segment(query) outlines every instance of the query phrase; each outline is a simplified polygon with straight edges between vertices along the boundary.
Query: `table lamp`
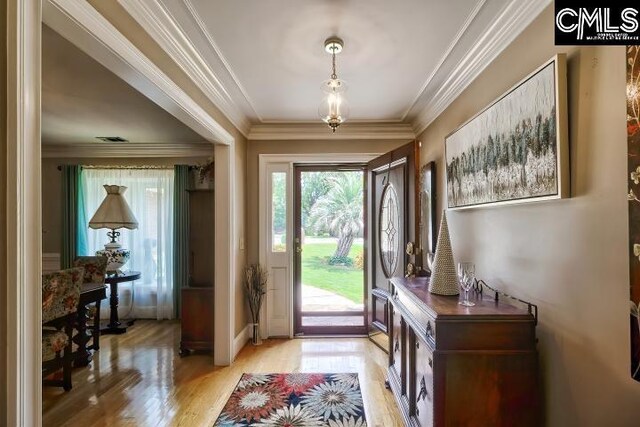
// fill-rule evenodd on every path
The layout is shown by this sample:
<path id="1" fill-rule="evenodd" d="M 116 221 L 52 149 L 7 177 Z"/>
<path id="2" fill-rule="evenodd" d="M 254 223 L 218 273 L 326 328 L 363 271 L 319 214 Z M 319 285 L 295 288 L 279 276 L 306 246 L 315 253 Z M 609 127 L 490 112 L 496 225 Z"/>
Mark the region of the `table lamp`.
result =
<path id="1" fill-rule="evenodd" d="M 107 268 L 107 272 L 112 273 L 117 273 L 121 267 L 123 267 L 130 258 L 130 250 L 122 248 L 121 244 L 117 241 L 120 234 L 117 230 L 121 228 L 134 229 L 138 228 L 138 223 L 126 200 L 123 195 L 127 188 L 126 186 L 110 185 L 104 185 L 107 195 L 89 222 L 89 227 L 93 229 L 111 229 L 106 235 L 112 240 L 105 245 L 105 249 L 97 251 L 95 255 L 102 256 L 106 256 L 109 262 Z"/>

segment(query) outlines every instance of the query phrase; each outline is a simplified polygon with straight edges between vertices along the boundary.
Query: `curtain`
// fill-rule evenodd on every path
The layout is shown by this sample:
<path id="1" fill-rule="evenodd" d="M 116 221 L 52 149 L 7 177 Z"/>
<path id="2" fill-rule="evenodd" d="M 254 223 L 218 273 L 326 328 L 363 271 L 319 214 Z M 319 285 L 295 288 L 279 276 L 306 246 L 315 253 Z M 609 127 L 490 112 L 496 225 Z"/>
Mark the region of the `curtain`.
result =
<path id="1" fill-rule="evenodd" d="M 90 251 L 88 244 L 88 236 L 87 232 L 88 228 L 88 222 L 90 218 L 87 217 L 86 209 L 84 200 L 85 196 L 83 191 L 84 185 L 83 183 L 84 179 L 83 171 L 82 167 L 79 167 L 76 190 L 77 198 L 76 212 L 77 216 L 76 221 L 76 255 L 81 256 L 86 256 L 93 255 L 94 252 Z"/>
<path id="2" fill-rule="evenodd" d="M 119 240 L 123 247 L 131 250 L 131 258 L 123 269 L 141 271 L 142 278 L 134 283 L 127 282 L 119 284 L 119 315 L 124 318 L 141 318 L 170 319 L 174 317 L 173 226 L 174 222 L 174 171 L 169 169 L 87 169 L 83 172 L 83 192 L 86 218 L 91 218 L 106 195 L 103 184 L 122 185 L 128 187 L 124 195 L 139 224 L 136 230 L 120 229 L 121 234 Z M 106 234 L 108 230 L 97 230 L 89 229 L 87 233 L 87 245 L 91 253 L 102 248 L 108 241 Z M 108 318 L 109 308 L 104 306 L 100 317 Z"/>
<path id="3" fill-rule="evenodd" d="M 189 201 L 187 191 L 189 183 L 189 165 L 175 165 L 174 170 L 174 244 L 174 289 L 175 313 L 176 317 L 180 317 L 181 303 L 181 288 L 188 286 L 188 263 L 189 259 L 188 252 L 189 220 Z"/>
<path id="4" fill-rule="evenodd" d="M 82 167 L 77 165 L 61 165 L 62 181 L 62 227 L 61 268 L 70 268 L 75 258 L 78 254 L 77 240 L 78 232 L 82 225 L 78 223 L 79 213 L 78 197 L 81 192 L 80 184 Z"/>

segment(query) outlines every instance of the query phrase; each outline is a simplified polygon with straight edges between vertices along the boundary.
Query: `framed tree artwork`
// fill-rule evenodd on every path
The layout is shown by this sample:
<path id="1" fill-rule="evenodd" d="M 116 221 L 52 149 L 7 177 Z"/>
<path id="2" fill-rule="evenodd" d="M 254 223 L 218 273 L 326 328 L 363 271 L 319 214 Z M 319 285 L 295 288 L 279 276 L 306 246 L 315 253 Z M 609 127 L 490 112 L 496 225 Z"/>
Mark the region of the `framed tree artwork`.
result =
<path id="1" fill-rule="evenodd" d="M 457 209 L 499 204 L 518 203 L 562 198 L 570 196 L 567 108 L 566 55 L 556 55 L 452 133 L 445 138 L 445 148 L 448 208 Z"/>

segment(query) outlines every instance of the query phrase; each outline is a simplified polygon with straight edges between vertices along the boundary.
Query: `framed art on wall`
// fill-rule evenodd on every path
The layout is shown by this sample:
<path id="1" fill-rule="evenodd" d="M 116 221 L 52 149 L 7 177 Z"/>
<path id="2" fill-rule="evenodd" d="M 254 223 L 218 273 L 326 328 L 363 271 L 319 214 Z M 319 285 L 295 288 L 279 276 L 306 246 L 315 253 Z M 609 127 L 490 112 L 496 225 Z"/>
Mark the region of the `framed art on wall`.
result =
<path id="1" fill-rule="evenodd" d="M 501 204 L 516 203 L 564 198 L 570 196 L 566 80 L 566 55 L 556 55 L 452 133 L 445 138 L 446 177 L 448 208 L 455 209 Z"/>

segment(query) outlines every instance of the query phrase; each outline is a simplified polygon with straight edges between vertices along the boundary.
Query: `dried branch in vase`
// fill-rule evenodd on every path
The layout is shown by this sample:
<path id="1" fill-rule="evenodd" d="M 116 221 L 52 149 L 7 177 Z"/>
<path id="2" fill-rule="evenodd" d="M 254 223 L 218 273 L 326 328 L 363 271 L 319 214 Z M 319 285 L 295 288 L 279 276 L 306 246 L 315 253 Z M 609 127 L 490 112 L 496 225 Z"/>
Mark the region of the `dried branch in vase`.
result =
<path id="1" fill-rule="evenodd" d="M 253 323 L 259 323 L 259 315 L 264 295 L 266 294 L 266 288 L 268 277 L 268 273 L 266 269 L 259 264 L 252 264 L 244 268 L 244 287 L 250 310 Z"/>

